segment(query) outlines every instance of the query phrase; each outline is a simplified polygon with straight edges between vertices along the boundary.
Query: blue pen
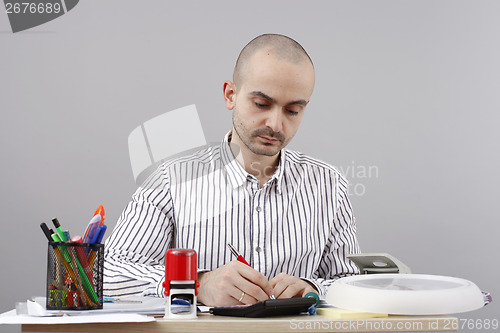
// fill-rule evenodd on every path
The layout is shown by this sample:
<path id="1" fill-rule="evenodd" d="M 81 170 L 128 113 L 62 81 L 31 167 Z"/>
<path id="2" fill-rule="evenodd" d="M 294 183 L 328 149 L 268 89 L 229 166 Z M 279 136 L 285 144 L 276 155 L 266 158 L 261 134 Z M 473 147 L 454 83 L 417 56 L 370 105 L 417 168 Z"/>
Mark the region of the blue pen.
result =
<path id="1" fill-rule="evenodd" d="M 91 220 L 88 225 L 85 233 L 83 238 L 84 243 L 90 243 L 94 237 L 97 230 L 100 225 L 101 220 L 101 216 L 99 215 L 95 215 Z"/>
<path id="2" fill-rule="evenodd" d="M 89 242 L 92 244 L 100 244 L 104 236 L 105 231 L 107 230 L 107 226 L 105 225 L 100 225 L 97 229 L 92 240 Z M 95 247 L 87 247 L 86 250 L 87 255 L 89 254 L 91 250 L 96 251 L 97 251 L 97 248 Z"/>
<path id="3" fill-rule="evenodd" d="M 101 225 L 99 228 L 98 233 L 97 240 L 96 238 L 96 243 L 99 244 L 101 243 L 105 233 L 107 229 L 107 226 L 105 225 Z"/>
<path id="4" fill-rule="evenodd" d="M 142 303 L 142 301 L 140 300 L 130 300 L 125 298 L 125 299 L 104 296 L 103 298 L 103 302 L 106 303 Z"/>
<path id="5" fill-rule="evenodd" d="M 95 244 L 100 244 L 101 241 L 107 228 L 106 225 L 100 225 L 94 235 L 90 243 Z"/>

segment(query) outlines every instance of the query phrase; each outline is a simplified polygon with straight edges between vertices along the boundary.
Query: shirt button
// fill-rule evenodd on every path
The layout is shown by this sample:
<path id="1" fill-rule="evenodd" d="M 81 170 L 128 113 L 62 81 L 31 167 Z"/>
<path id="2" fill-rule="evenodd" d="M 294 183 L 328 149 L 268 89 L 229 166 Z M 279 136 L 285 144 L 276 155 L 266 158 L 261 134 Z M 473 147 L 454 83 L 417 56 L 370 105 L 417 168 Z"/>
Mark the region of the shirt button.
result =
<path id="1" fill-rule="evenodd" d="M 263 209 L 259 206 L 257 206 L 256 209 L 257 212 L 259 212 Z"/>
<path id="2" fill-rule="evenodd" d="M 262 253 L 262 248 L 259 246 L 255 248 L 256 252 L 260 253 L 261 251 Z"/>

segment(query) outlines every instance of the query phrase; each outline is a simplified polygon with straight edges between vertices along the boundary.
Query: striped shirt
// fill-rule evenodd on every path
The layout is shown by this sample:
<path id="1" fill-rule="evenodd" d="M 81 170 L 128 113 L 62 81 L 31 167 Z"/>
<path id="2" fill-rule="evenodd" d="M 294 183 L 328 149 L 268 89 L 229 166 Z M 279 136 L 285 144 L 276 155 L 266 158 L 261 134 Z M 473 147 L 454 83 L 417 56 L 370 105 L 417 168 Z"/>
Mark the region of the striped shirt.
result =
<path id="1" fill-rule="evenodd" d="M 166 250 L 170 248 L 194 249 L 198 255 L 198 272 L 213 270 L 235 259 L 226 245 L 231 244 L 239 251 L 252 267 L 270 279 L 281 272 L 305 279 L 314 284 L 322 295 L 328 286 L 337 278 L 358 273 L 358 269 L 345 255 L 360 252 L 356 236 L 356 226 L 347 192 L 347 182 L 334 167 L 298 152 L 282 149 L 278 167 L 271 178 L 261 188 L 256 177 L 246 172 L 233 156 L 228 141 L 229 132 L 220 145 L 207 148 L 192 155 L 165 162 L 138 189 L 121 215 L 111 236 L 107 239 L 105 249 L 104 294 L 111 296 L 135 295 L 139 294 L 163 297 L 165 271 L 164 260 Z"/>

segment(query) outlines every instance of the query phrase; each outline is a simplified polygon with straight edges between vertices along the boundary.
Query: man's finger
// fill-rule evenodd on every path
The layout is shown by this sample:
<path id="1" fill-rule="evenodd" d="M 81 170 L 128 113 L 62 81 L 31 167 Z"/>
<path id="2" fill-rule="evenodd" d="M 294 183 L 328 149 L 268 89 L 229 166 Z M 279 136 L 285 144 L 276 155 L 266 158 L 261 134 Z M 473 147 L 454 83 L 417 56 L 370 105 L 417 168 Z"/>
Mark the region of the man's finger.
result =
<path id="1" fill-rule="evenodd" d="M 268 299 L 269 297 L 270 286 L 267 278 L 260 273 L 245 265 L 247 267 L 243 267 L 241 271 L 239 271 L 240 275 L 236 279 L 233 284 L 239 289 L 244 292 L 250 297 L 256 301 L 262 301 Z M 248 300 L 244 304 L 252 304 Z M 254 272 L 248 272 L 248 269 L 252 270 Z"/>
<path id="2" fill-rule="evenodd" d="M 259 272 L 249 266 L 246 265 L 239 262 L 235 262 L 238 264 L 238 272 L 240 273 L 241 277 L 251 283 L 249 284 L 244 284 L 250 289 L 241 289 L 251 294 L 254 298 L 263 300 L 269 298 L 272 287 L 267 278 Z M 260 290 L 255 289 L 255 286 L 258 286 Z M 240 281 L 241 283 L 245 282 Z M 254 287 L 249 286 L 253 285 Z"/>

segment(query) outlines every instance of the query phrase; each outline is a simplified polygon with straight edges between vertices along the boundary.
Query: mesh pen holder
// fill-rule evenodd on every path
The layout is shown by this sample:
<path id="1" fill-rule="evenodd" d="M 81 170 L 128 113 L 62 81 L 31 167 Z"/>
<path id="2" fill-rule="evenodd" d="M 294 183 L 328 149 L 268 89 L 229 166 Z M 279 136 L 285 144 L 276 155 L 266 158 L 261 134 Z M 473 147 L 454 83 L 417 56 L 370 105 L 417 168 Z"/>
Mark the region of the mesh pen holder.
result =
<path id="1" fill-rule="evenodd" d="M 49 242 L 48 247 L 46 297 L 46 308 L 52 310 L 90 310 L 103 308 L 103 278 L 104 256 L 104 244 L 64 243 Z"/>

